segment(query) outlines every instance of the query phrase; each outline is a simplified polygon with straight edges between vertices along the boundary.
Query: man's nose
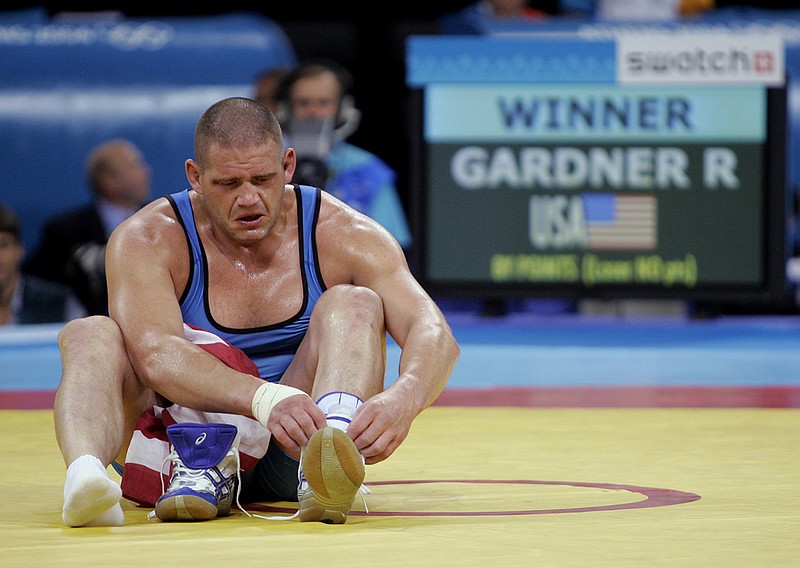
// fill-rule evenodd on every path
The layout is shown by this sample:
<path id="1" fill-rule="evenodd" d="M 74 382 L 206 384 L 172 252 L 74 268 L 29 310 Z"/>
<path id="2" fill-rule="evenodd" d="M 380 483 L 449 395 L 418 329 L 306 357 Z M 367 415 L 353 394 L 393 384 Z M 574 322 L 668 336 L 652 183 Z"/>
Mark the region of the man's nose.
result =
<path id="1" fill-rule="evenodd" d="M 251 205 L 259 201 L 260 197 L 260 190 L 253 184 L 249 183 L 245 183 L 241 186 L 238 198 L 239 203 L 243 205 Z"/>

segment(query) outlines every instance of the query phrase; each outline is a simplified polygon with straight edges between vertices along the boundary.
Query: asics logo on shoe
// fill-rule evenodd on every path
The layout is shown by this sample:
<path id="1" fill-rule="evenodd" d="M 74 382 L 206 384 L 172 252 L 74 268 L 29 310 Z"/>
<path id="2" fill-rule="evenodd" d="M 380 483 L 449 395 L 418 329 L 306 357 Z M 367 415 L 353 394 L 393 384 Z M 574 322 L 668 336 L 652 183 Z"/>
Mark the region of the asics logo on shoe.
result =
<path id="1" fill-rule="evenodd" d="M 198 437 L 197 437 L 194 443 L 196 444 L 194 445 L 199 445 L 203 443 L 205 441 L 206 437 L 206 432 L 204 432 Z"/>

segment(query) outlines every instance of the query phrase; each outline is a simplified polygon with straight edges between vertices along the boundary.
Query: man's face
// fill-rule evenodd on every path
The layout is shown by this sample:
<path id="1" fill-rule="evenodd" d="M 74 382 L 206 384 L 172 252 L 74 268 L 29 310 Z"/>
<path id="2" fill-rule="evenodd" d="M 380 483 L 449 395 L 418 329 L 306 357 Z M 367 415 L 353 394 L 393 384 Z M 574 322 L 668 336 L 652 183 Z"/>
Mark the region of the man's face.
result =
<path id="1" fill-rule="evenodd" d="M 150 169 L 137 149 L 125 145 L 121 145 L 114 149 L 113 157 L 114 163 L 113 171 L 108 172 L 105 177 L 105 193 L 104 197 L 115 203 L 126 205 L 139 205 L 149 200 L 150 192 Z"/>
<path id="2" fill-rule="evenodd" d="M 322 119 L 335 118 L 339 111 L 341 95 L 339 82 L 333 72 L 327 72 L 298 80 L 292 85 L 289 99 L 292 116 L 299 119 Z"/>
<path id="3" fill-rule="evenodd" d="M 202 170 L 193 160 L 187 161 L 187 176 L 193 188 L 204 196 L 204 202 L 209 215 L 218 229 L 232 240 L 241 245 L 254 244 L 267 236 L 280 217 L 283 205 L 285 184 L 289 183 L 294 172 L 295 158 L 292 150 L 280 155 L 275 143 L 261 146 L 253 145 L 236 148 L 229 148 L 214 144 L 210 146 L 206 165 Z"/>

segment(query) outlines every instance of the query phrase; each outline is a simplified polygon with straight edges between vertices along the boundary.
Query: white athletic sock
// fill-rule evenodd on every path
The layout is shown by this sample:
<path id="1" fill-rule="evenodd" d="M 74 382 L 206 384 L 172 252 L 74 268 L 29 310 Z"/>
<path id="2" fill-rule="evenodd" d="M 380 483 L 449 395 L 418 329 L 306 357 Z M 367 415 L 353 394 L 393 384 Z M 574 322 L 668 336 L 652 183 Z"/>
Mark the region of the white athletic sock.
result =
<path id="1" fill-rule="evenodd" d="M 354 417 L 356 410 L 364 403 L 358 396 L 344 392 L 331 392 L 320 398 L 317 403 L 326 415 L 327 421 L 327 425 L 345 431 Z"/>
<path id="2" fill-rule="evenodd" d="M 122 526 L 124 523 L 124 514 L 120 502 L 117 503 L 93 519 L 87 522 L 84 526 L 90 527 L 111 526 Z"/>
<path id="3" fill-rule="evenodd" d="M 65 524 L 72 527 L 83 526 L 121 526 L 124 522 L 124 515 L 119 503 L 122 496 L 120 486 L 115 482 L 111 480 L 106 469 L 98 458 L 87 454 L 79 457 L 68 466 L 64 491 L 64 505 L 62 513 L 62 518 Z"/>

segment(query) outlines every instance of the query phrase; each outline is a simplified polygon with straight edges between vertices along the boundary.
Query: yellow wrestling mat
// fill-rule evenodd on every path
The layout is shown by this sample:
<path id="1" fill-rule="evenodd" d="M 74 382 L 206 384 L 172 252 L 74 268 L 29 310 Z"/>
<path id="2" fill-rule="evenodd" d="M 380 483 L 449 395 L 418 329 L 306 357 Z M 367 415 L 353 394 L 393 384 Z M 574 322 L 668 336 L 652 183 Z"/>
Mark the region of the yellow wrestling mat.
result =
<path id="1" fill-rule="evenodd" d="M 800 412 L 788 409 L 572 409 L 431 407 L 418 418 L 406 443 L 385 463 L 367 467 L 367 515 L 359 500 L 345 525 L 262 520 L 236 511 L 229 517 L 201 523 L 163 523 L 145 518 L 149 511 L 124 502 L 125 527 L 66 529 L 60 517 L 65 470 L 53 434 L 51 410 L 0 410 L 0 482 L 5 497 L 0 502 L 0 565 L 4 567 L 244 567 L 297 566 L 344 567 L 378 566 L 585 567 L 591 566 L 768 567 L 798 566 L 800 555 Z M 248 507 L 249 511 L 267 516 L 292 512 L 290 503 Z"/>

